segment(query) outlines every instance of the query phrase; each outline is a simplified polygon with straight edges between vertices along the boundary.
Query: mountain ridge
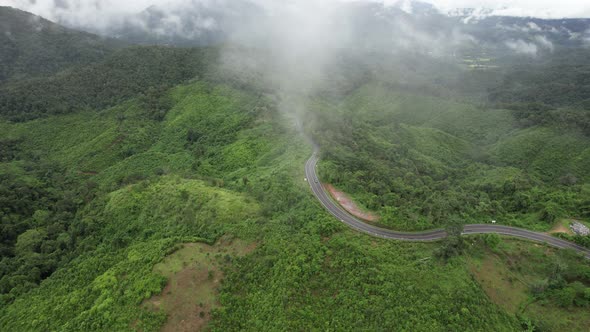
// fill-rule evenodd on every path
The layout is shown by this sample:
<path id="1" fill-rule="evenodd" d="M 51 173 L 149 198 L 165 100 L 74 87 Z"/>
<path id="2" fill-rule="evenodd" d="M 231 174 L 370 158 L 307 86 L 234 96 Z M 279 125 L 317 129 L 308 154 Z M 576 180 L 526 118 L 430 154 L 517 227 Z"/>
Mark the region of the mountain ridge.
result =
<path id="1" fill-rule="evenodd" d="M 4 59 L 0 65 L 0 82 L 14 78 L 49 75 L 71 66 L 87 64 L 101 59 L 123 45 L 123 42 L 64 27 L 36 15 L 10 7 L 0 6 L 0 58 Z"/>

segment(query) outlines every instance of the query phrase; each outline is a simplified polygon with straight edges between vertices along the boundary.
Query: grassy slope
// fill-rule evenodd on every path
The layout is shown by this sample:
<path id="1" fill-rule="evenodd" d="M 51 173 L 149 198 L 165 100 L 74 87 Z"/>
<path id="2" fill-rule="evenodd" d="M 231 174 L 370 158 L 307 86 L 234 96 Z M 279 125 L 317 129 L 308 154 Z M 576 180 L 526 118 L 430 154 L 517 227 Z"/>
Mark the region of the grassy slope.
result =
<path id="1" fill-rule="evenodd" d="M 555 331 L 585 331 L 590 321 L 589 309 L 582 307 L 562 307 L 556 304 L 556 297 L 542 296 L 534 293 L 536 285 L 542 284 L 562 272 L 569 281 L 579 281 L 581 275 L 588 272 L 588 266 L 571 260 L 564 252 L 560 252 L 537 245 L 533 246 L 521 240 L 504 240 L 495 249 L 477 246 L 468 257 L 469 265 L 474 277 L 480 284 L 490 299 L 508 312 L 525 317 L 534 323 L 540 330 Z M 555 269 L 558 265 L 562 270 Z"/>
<path id="2" fill-rule="evenodd" d="M 161 331 L 193 331 L 205 329 L 211 317 L 211 309 L 218 308 L 220 304 L 218 300 L 217 287 L 223 279 L 223 268 L 231 264 L 233 259 L 249 254 L 256 247 L 255 243 L 249 244 L 241 240 L 224 237 L 213 246 L 201 243 L 191 243 L 183 244 L 181 248 L 154 266 L 154 272 L 168 278 L 168 284 L 162 292 L 146 301 L 142 305 L 151 310 L 166 312 L 168 318 Z"/>

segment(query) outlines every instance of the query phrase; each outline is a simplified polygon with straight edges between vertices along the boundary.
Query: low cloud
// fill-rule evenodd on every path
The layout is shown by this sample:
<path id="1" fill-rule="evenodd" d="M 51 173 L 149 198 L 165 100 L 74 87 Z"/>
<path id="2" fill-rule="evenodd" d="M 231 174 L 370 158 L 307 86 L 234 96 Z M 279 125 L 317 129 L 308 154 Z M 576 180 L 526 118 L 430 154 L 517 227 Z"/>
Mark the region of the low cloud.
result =
<path id="1" fill-rule="evenodd" d="M 590 29 L 588 29 L 585 33 L 583 37 L 583 41 L 585 46 L 589 46 L 590 48 Z"/>
<path id="2" fill-rule="evenodd" d="M 70 26 L 104 29 L 114 22 L 121 20 L 126 15 L 138 12 L 145 8 L 150 1 L 138 1 L 96 0 L 90 1 L 68 0 L 1 0 L 0 4 L 10 6 L 34 13 L 50 20 L 55 21 Z"/>
<path id="3" fill-rule="evenodd" d="M 542 27 L 537 24 L 533 22 L 528 22 L 527 24 L 521 25 L 517 24 L 507 25 L 499 23 L 495 26 L 499 29 L 510 31 L 526 33 L 538 33 L 544 31 Z M 557 32 L 557 30 L 556 30 L 552 32 Z"/>
<path id="4" fill-rule="evenodd" d="M 538 35 L 534 37 L 534 39 L 540 47 L 544 48 L 551 51 L 554 51 L 554 45 L 546 36 L 540 35 Z"/>
<path id="5" fill-rule="evenodd" d="M 536 23 L 532 22 L 529 22 L 528 21 L 527 26 L 529 29 L 529 31 L 534 31 L 538 32 L 542 31 L 541 27 L 539 27 Z"/>
<path id="6" fill-rule="evenodd" d="M 517 39 L 519 40 L 510 40 L 504 43 L 510 49 L 514 51 L 519 54 L 527 55 L 532 56 L 536 56 L 538 52 L 538 48 L 536 44 L 534 43 L 527 42 L 521 39 Z"/>
<path id="7" fill-rule="evenodd" d="M 423 0 L 432 4 L 444 12 L 449 12 L 459 8 L 475 8 L 479 9 L 484 8 L 487 10 L 478 12 L 484 12 L 488 15 L 526 17 L 551 18 L 553 19 L 571 17 L 590 17 L 590 2 L 578 0 L 562 0 L 558 1 L 552 0 L 505 0 L 501 1 L 495 0 Z"/>
<path id="8" fill-rule="evenodd" d="M 535 35 L 530 40 L 516 39 L 512 39 L 505 42 L 505 45 L 510 49 L 519 54 L 531 56 L 537 56 L 539 52 L 543 50 L 546 51 L 553 52 L 555 47 L 553 43 L 547 37 L 543 35 Z"/>
<path id="9" fill-rule="evenodd" d="M 210 5 L 215 3 L 224 2 L 217 0 L 127 0 L 123 1 L 115 0 L 0 0 L 0 5 L 10 6 L 35 13 L 51 20 L 74 26 L 91 26 L 97 28 L 106 28 L 110 22 L 116 21 L 125 16 L 138 13 L 151 6 L 170 7 L 178 6 L 178 3 L 193 4 L 197 3 Z M 448 13 L 458 9 L 467 8 L 475 8 L 476 12 L 486 16 L 491 14 L 496 15 L 549 18 L 576 17 L 590 17 L 590 2 L 577 0 L 562 0 L 558 2 L 551 0 L 512 0 L 508 1 L 486 0 L 421 0 L 430 4 L 444 13 Z M 380 3 L 387 7 L 397 7 L 411 14 L 417 2 L 412 0 L 317 0 L 318 3 L 352 2 L 366 2 Z M 274 3 L 291 4 L 299 1 L 250 0 L 255 3 L 268 5 Z"/>

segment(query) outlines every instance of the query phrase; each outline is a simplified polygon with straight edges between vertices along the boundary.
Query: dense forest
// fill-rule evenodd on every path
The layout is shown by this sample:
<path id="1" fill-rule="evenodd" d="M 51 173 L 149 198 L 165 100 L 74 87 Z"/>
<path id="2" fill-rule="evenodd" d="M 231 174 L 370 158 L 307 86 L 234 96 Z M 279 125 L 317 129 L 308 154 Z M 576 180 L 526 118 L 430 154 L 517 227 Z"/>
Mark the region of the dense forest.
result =
<path id="1" fill-rule="evenodd" d="M 473 105 L 407 93 L 392 93 L 382 86 L 373 84 L 362 87 L 340 104 L 317 103 L 318 140 L 323 148 L 322 177 L 354 194 L 366 208 L 383 212 L 382 224 L 390 227 L 412 230 L 444 226 L 449 217 L 460 217 L 471 222 L 483 222 L 495 219 L 511 224 L 542 230 L 550 229 L 557 219 L 564 217 L 588 218 L 588 165 L 589 140 L 585 133 L 575 126 L 566 130 L 559 123 L 543 125 L 522 125 L 516 111 L 480 108 Z"/>
<path id="2" fill-rule="evenodd" d="M 210 62 L 215 53 L 215 49 L 180 49 L 161 47 L 133 47 L 118 51 L 101 61 L 79 69 L 69 70 L 47 78 L 35 78 L 8 83 L 0 87 L 0 114 L 11 121 L 25 121 L 51 114 L 64 114 L 83 109 L 100 109 L 114 106 L 124 100 L 142 93 L 146 94 L 153 93 L 153 90 L 162 90 L 193 78 L 204 75 L 205 63 Z"/>
<path id="3" fill-rule="evenodd" d="M 270 87 L 264 73 L 267 58 L 257 50 L 231 49 L 233 56 L 242 52 L 254 68 L 223 69 L 227 47 L 128 46 L 69 30 L 21 12 L 0 8 L 0 20 L 23 34 L 1 47 L 0 93 L 0 331 L 157 331 L 173 320 L 174 303 L 196 310 L 184 318 L 216 331 L 302 330 L 531 331 L 583 331 L 590 323 L 590 265 L 576 253 L 494 235 L 461 237 L 462 224 L 494 221 L 544 232 L 569 219 L 590 221 L 590 141 L 586 53 L 560 54 L 529 66 L 517 63 L 492 71 L 466 71 L 456 64 L 410 54 L 391 65 L 382 53 L 342 55 L 297 106 Z M 378 225 L 399 230 L 447 229 L 451 237 L 436 243 L 405 243 L 372 238 L 347 228 L 325 211 L 309 190 L 302 168 L 314 149 L 308 136 L 321 148 L 320 179 L 350 194 L 359 205 L 381 215 Z M 203 288 L 186 288 L 187 300 L 173 291 L 182 280 L 205 280 Z M 239 255 L 226 248 L 244 242 L 249 249 Z M 559 235 L 588 246 L 588 237 Z M 486 283 L 485 275 L 497 276 L 498 284 Z M 440 67 L 434 80 L 427 75 Z M 40 31 L 31 28 L 31 22 L 40 24 Z"/>

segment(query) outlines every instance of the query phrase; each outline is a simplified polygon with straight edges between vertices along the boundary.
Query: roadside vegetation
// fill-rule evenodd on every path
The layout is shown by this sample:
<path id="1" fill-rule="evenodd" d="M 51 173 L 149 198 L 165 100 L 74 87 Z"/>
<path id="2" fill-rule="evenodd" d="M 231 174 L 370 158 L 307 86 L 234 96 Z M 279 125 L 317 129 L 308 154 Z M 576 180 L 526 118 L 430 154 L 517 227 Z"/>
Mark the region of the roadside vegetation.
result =
<path id="1" fill-rule="evenodd" d="M 518 226 L 540 231 L 548 231 L 557 219 L 564 217 L 587 218 L 590 193 L 588 178 L 590 140 L 581 130 L 574 128 L 564 130 L 556 124 L 534 125 L 524 129 L 510 110 L 481 108 L 472 104 L 403 92 L 393 92 L 378 84 L 369 84 L 360 88 L 339 103 L 314 102 L 313 106 L 318 130 L 314 134 L 323 150 L 320 171 L 323 180 L 334 185 L 353 196 L 360 205 L 381 214 L 380 225 L 400 230 L 422 230 L 445 226 L 449 219 L 460 218 L 466 223 L 485 223 L 496 220 L 503 224 Z"/>
<path id="2" fill-rule="evenodd" d="M 495 235 L 487 235 L 479 238 L 466 240 L 473 246 L 467 258 L 468 266 L 474 277 L 492 301 L 508 312 L 518 317 L 529 330 L 540 331 L 584 331 L 590 323 L 588 314 L 590 305 L 590 287 L 587 286 L 590 280 L 590 267 L 572 252 L 566 251 L 559 251 L 539 245 L 532 246 L 524 241 L 503 239 Z"/>

